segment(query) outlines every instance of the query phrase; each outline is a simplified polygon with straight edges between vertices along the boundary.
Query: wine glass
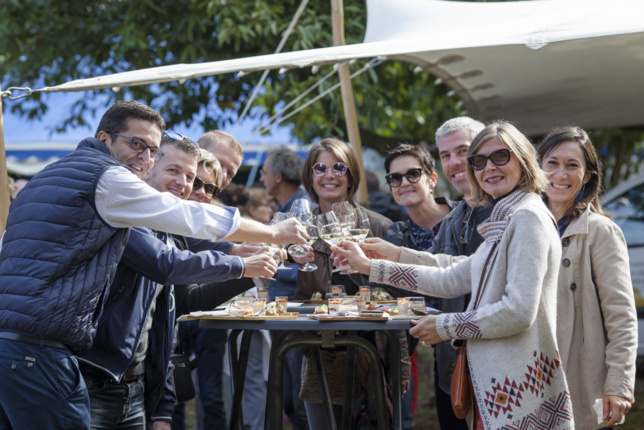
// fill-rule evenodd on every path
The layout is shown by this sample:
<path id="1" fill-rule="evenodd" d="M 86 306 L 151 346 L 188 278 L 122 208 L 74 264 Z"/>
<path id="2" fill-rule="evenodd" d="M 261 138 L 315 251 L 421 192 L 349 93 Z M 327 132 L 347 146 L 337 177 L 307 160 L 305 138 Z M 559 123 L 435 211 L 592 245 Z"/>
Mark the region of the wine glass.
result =
<path id="1" fill-rule="evenodd" d="M 332 204 L 332 210 L 336 215 L 338 219 L 341 226 L 342 232 L 344 237 L 350 237 L 349 229 L 352 228 L 355 221 L 355 214 L 353 206 L 347 201 L 344 202 L 340 202 Z"/>
<path id="2" fill-rule="evenodd" d="M 319 235 L 319 228 L 317 223 L 314 218 L 309 220 L 302 225 L 306 225 L 306 228 L 309 239 L 305 245 L 298 245 L 296 244 L 292 245 L 288 248 L 288 252 L 295 257 L 303 257 L 307 255 L 309 251 L 309 247 L 318 239 Z M 317 265 L 308 262 L 303 265 L 301 265 L 298 269 L 302 271 L 313 271 L 317 269 Z"/>
<path id="3" fill-rule="evenodd" d="M 312 216 L 312 213 L 309 200 L 304 199 L 298 199 L 293 202 L 290 210 L 289 217 L 293 217 L 297 219 L 302 225 L 306 226 L 310 221 Z"/>
<path id="4" fill-rule="evenodd" d="M 366 238 L 370 231 L 371 226 L 370 221 L 366 212 L 362 207 L 359 206 L 354 209 L 356 219 L 354 227 L 350 231 L 351 235 L 357 243 L 362 242 Z"/>
<path id="5" fill-rule="evenodd" d="M 320 238 L 326 242 L 331 245 L 335 245 L 339 240 L 342 234 L 342 230 L 339 222 L 334 212 L 326 212 L 317 216 L 317 220 L 319 228 L 320 234 Z"/>
<path id="6" fill-rule="evenodd" d="M 274 225 L 280 222 L 284 221 L 289 218 L 289 213 L 275 212 L 270 222 L 270 225 Z M 271 252 L 271 256 L 274 256 L 276 252 L 284 247 L 283 245 L 267 244 L 270 252 Z M 283 269 L 288 269 L 284 264 L 283 258 L 282 260 L 281 258 L 277 267 L 278 270 Z"/>

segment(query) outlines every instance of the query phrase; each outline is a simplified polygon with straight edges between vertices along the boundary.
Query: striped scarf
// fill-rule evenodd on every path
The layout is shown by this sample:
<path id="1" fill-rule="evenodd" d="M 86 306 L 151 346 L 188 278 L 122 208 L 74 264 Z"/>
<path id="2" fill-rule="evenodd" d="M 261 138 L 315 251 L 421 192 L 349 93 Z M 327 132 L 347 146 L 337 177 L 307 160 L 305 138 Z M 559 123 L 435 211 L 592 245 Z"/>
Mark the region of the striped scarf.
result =
<path id="1" fill-rule="evenodd" d="M 533 193 L 527 193 L 520 190 L 516 190 L 496 203 L 490 217 L 485 221 L 478 225 L 477 229 L 488 245 L 500 240 L 512 214 L 519 206 L 529 199 L 540 197 Z"/>

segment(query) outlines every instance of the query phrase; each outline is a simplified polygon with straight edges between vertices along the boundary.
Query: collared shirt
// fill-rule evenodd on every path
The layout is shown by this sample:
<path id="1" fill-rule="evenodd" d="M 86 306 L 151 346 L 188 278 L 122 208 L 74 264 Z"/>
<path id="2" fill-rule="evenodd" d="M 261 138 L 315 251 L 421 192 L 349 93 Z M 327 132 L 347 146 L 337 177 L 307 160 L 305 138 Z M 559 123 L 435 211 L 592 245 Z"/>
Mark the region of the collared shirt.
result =
<path id="1" fill-rule="evenodd" d="M 141 226 L 160 231 L 214 241 L 219 240 L 233 233 L 239 228 L 240 220 L 239 212 L 236 208 L 207 205 L 192 201 L 181 200 L 169 193 L 160 193 L 139 179 L 124 167 L 116 166 L 107 169 L 101 176 L 97 184 L 95 196 L 95 203 L 98 214 L 112 226 L 122 228 Z"/>

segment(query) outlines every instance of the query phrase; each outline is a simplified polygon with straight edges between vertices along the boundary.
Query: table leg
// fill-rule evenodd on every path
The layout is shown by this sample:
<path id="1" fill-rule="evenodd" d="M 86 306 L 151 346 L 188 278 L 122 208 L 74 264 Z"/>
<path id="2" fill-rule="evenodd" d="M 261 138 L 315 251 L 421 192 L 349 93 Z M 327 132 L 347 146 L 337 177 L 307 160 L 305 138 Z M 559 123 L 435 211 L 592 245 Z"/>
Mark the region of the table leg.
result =
<path id="1" fill-rule="evenodd" d="M 243 409 L 242 404 L 244 387 L 250 344 L 253 332 L 252 330 L 243 331 L 239 355 L 237 351 L 237 340 L 240 330 L 232 330 L 229 336 L 229 353 L 231 372 L 231 385 L 234 384 L 231 411 L 231 415 L 229 427 L 232 430 L 236 429 L 243 430 Z"/>
<path id="2" fill-rule="evenodd" d="M 327 422 L 330 423 L 331 430 L 336 430 L 338 426 L 335 420 L 335 418 L 328 388 L 328 384 L 326 378 L 322 361 L 320 347 L 316 345 L 313 352 L 313 358 L 320 388 L 320 393 L 327 417 Z"/>
<path id="3" fill-rule="evenodd" d="M 266 401 L 265 418 L 265 428 L 282 429 L 283 391 L 282 383 L 283 379 L 283 359 L 277 363 L 277 353 L 285 338 L 289 333 L 289 331 L 276 331 L 271 343 L 268 383 L 268 393 Z"/>
<path id="4" fill-rule="evenodd" d="M 346 430 L 350 430 L 351 426 L 351 415 L 353 400 L 354 379 L 353 375 L 355 374 L 355 347 L 348 345 L 347 350 L 345 372 L 347 376 L 347 381 L 345 385 L 343 404 L 342 420 L 340 426 L 341 429 Z"/>
<path id="5" fill-rule="evenodd" d="M 389 362 L 391 367 L 392 381 L 392 397 L 394 414 L 393 419 L 394 429 L 403 429 L 402 414 L 402 401 L 401 384 L 402 380 L 401 373 L 401 359 L 400 345 L 396 331 L 384 331 L 388 339 L 390 358 Z"/>
<path id="6" fill-rule="evenodd" d="M 284 357 L 287 351 L 294 347 L 301 346 L 312 346 L 319 347 L 323 342 L 321 336 L 309 335 L 295 335 L 285 342 L 272 345 L 269 376 L 269 395 L 267 399 L 267 411 L 281 411 L 282 405 L 282 381 L 283 373 L 282 369 Z M 384 377 L 379 365 L 373 365 L 372 370 L 375 386 L 376 403 L 383 406 L 377 409 L 378 428 L 384 430 L 388 429 L 388 422 L 385 411 Z M 372 362 L 378 364 L 380 360 L 376 347 L 365 339 L 355 336 L 342 335 L 335 338 L 334 346 L 360 347 L 368 354 Z M 270 420 L 267 414 L 266 428 L 270 430 L 282 428 L 281 414 L 277 420 L 276 414 L 270 414 Z M 400 395 L 400 363 L 398 363 L 398 392 Z M 403 429 L 400 424 L 396 429 Z M 349 377 L 353 379 L 353 372 Z M 400 408 L 397 413 L 400 417 Z M 398 347 L 398 357 L 400 352 Z"/>

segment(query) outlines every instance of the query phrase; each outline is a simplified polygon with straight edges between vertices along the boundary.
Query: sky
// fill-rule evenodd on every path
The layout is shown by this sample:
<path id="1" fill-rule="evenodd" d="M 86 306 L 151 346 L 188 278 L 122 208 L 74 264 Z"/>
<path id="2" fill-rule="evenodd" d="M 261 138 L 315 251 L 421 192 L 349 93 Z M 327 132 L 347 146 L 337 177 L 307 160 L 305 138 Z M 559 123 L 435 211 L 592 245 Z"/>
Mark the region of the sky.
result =
<path id="1" fill-rule="evenodd" d="M 79 93 L 51 93 L 44 96 L 50 108 L 44 116 L 33 120 L 15 115 L 9 112 L 11 104 L 20 102 L 9 100 L 5 97 L 2 101 L 2 105 L 4 124 L 5 143 L 62 142 L 78 142 L 84 138 L 93 135 L 100 119 L 102 111 L 92 120 L 87 120 L 91 126 L 70 129 L 62 134 L 53 132 L 57 124 L 62 124 L 64 118 L 68 115 L 70 106 L 79 97 Z M 289 128 L 277 126 L 269 135 L 256 137 L 249 141 L 250 144 L 284 144 L 294 142 Z M 248 119 L 243 121 L 236 130 L 234 124 L 225 126 L 221 130 L 234 135 L 243 143 L 260 121 Z M 202 126 L 194 124 L 189 128 L 182 126 L 174 126 L 169 128 L 196 140 L 205 132 Z"/>

